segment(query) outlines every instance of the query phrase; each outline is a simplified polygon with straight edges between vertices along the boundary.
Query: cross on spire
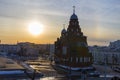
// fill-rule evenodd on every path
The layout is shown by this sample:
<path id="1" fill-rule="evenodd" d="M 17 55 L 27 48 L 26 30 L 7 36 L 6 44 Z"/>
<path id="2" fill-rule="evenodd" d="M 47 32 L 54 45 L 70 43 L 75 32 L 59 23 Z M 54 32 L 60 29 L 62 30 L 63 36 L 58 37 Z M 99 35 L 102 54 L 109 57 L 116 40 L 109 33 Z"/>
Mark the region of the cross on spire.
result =
<path id="1" fill-rule="evenodd" d="M 73 6 L 73 12 L 75 15 L 75 6 Z"/>

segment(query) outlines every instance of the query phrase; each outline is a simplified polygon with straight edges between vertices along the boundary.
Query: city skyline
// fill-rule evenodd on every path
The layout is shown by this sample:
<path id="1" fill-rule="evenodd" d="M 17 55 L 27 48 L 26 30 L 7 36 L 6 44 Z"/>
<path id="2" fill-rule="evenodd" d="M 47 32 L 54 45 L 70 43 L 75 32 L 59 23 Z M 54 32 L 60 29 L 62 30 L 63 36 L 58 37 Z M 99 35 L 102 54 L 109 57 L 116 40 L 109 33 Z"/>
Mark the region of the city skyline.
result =
<path id="1" fill-rule="evenodd" d="M 12 44 L 18 43 L 16 41 L 25 42 L 44 43 L 54 43 L 54 42 L 58 36 L 59 38 L 62 28 L 63 30 L 63 24 L 65 24 L 65 28 L 67 28 L 69 23 L 70 17 L 73 13 L 73 9 L 72 6 L 75 5 L 76 7 L 76 13 L 79 19 L 79 24 L 85 36 L 87 36 L 88 40 L 88 45 L 108 45 L 110 41 L 114 41 L 120 39 L 120 31 L 119 33 L 120 26 L 119 28 L 120 22 L 120 14 L 119 16 L 120 10 L 119 11 L 120 5 L 120 1 L 118 0 L 109 0 L 109 2 L 106 0 L 91 0 L 93 1 L 87 0 L 79 0 L 81 1 L 75 0 L 63 0 L 59 1 L 55 0 L 47 1 L 49 0 L 33 0 L 35 1 L 29 0 L 0 0 L 0 33 L 1 31 L 0 36 L 1 43 Z M 38 35 L 32 35 L 28 30 L 28 25 L 33 22 L 38 22 L 38 23 L 43 25 L 43 32 Z"/>

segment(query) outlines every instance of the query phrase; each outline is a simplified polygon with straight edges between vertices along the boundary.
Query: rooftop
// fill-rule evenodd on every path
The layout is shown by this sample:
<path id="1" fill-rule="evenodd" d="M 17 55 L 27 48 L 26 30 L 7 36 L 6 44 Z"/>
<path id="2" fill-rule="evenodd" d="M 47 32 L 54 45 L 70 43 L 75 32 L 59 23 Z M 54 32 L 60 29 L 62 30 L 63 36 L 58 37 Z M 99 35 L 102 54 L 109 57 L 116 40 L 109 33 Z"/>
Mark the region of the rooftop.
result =
<path id="1" fill-rule="evenodd" d="M 24 70 L 26 68 L 24 68 L 11 59 L 6 58 L 4 57 L 0 57 L 0 62 L 1 60 L 0 67 L 0 71 L 7 70 Z"/>

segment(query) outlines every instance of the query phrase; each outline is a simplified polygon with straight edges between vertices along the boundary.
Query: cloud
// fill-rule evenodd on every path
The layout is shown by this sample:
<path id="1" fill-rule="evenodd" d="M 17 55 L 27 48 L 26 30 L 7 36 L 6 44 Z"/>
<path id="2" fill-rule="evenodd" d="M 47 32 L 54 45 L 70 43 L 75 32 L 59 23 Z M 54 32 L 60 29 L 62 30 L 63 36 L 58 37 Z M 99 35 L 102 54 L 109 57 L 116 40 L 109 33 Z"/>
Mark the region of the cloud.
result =
<path id="1" fill-rule="evenodd" d="M 31 17 L 35 15 L 39 16 L 46 15 L 62 16 L 63 16 L 67 15 L 65 14 L 57 9 L 58 8 L 52 7 L 51 6 L 51 5 L 54 6 L 54 3 L 41 1 L 37 0 L 31 1 L 33 0 L 10 0 L 12 1 L 6 0 L 2 0 L 0 4 L 2 4 L 0 7 L 0 12 L 1 10 L 0 15 L 1 17 L 16 18 L 26 18 Z"/>
<path id="2" fill-rule="evenodd" d="M 85 34 L 90 37 L 91 40 L 95 40 L 104 42 L 104 40 L 111 40 L 115 38 L 115 39 L 120 37 L 118 33 L 120 29 L 119 24 L 120 26 L 120 14 L 119 16 L 120 10 L 120 0 L 82 0 L 0 0 L 0 20 L 2 21 L 4 17 L 4 24 L 1 21 L 0 23 L 2 23 L 2 25 L 5 25 L 9 23 L 10 20 L 7 20 L 8 18 L 12 20 L 14 24 L 15 20 L 22 20 L 20 21 L 29 20 L 33 18 L 39 18 L 43 21 L 46 21 L 47 25 L 58 26 L 59 26 L 60 23 L 62 25 L 64 22 L 69 23 L 69 20 L 67 22 L 66 19 L 69 19 L 69 18 L 72 13 L 72 6 L 75 5 L 76 7 L 76 13 L 79 18 L 79 20 L 81 27 Z M 103 29 L 102 30 L 101 32 L 105 34 L 107 36 L 108 36 L 112 35 L 117 37 L 110 37 L 112 38 L 107 37 L 107 39 L 105 38 L 98 38 L 94 37 L 92 32 L 95 32 L 95 28 L 98 26 Z M 60 27 L 53 27 L 55 28 L 54 30 L 58 28 L 61 29 Z M 11 26 L 10 24 L 9 26 Z M 16 24 L 15 26 L 17 26 Z M 13 27 L 13 24 L 12 25 Z M 21 25 L 22 27 L 22 24 Z"/>

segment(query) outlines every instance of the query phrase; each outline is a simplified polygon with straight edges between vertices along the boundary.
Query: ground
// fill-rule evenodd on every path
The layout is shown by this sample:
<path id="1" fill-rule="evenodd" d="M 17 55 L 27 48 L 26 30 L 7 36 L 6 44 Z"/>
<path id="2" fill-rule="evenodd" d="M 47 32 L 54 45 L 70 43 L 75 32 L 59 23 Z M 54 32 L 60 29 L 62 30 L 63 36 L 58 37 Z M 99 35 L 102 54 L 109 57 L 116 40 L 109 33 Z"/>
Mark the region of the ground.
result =
<path id="1" fill-rule="evenodd" d="M 46 59 L 40 58 L 39 60 L 35 61 L 27 61 L 26 63 L 32 64 L 32 67 L 38 71 L 39 72 L 41 72 L 45 75 L 44 76 L 41 80 L 69 80 L 63 76 L 65 75 L 59 74 L 56 70 L 55 71 L 51 65 L 51 62 L 50 61 Z M 96 67 L 97 71 L 99 71 L 100 72 L 102 77 L 100 78 L 87 77 L 85 80 L 102 80 L 106 79 L 102 76 L 104 76 L 105 69 L 108 77 L 109 74 L 110 75 L 118 75 L 119 77 L 120 73 L 118 73 L 114 71 L 108 66 L 107 65 L 106 70 L 104 66 L 105 65 L 94 65 L 92 66 Z M 107 78 L 107 80 L 111 80 L 111 78 Z M 83 80 L 83 78 L 81 79 L 76 79 L 79 80 Z"/>

